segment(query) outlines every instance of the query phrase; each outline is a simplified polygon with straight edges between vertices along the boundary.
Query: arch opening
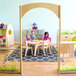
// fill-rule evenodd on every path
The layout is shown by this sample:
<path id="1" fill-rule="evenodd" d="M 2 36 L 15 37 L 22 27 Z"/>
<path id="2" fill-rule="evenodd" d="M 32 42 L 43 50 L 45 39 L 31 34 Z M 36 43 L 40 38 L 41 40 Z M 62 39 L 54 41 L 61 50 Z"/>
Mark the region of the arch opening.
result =
<path id="1" fill-rule="evenodd" d="M 61 15 L 60 10 L 61 12 L 60 8 L 61 9 L 60 5 L 58 5 L 47 3 L 32 3 L 30 4 L 25 5 L 21 6 L 20 7 L 20 45 L 21 49 L 20 47 L 21 51 L 20 50 L 21 55 L 20 53 L 21 57 L 20 60 L 21 58 L 21 73 L 22 73 L 22 29 L 21 31 L 22 27 L 21 24 L 21 20 L 25 13 L 26 13 L 30 10 L 34 8 L 40 8 L 38 7 L 42 8 L 46 8 L 49 9 L 55 13 L 59 19 L 59 39 L 58 44 L 59 42 L 58 49 L 58 69 L 60 72 L 60 39 L 61 25 Z"/>

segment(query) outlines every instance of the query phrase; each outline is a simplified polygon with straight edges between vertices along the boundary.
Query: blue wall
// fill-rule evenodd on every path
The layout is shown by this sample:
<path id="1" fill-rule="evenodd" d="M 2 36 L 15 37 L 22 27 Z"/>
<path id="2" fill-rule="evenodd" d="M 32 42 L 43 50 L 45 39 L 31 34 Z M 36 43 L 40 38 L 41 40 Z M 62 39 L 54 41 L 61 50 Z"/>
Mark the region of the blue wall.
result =
<path id="1" fill-rule="evenodd" d="M 62 23 L 62 29 L 75 29 L 76 27 L 76 13 L 75 9 L 76 5 L 75 6 L 76 0 L 66 0 L 68 1 L 64 0 L 29 0 L 31 1 L 27 0 L 0 0 L 0 23 L 11 24 L 13 25 L 13 27 L 15 35 L 15 40 L 18 41 L 19 41 L 19 5 L 27 4 L 31 3 L 42 2 L 52 3 L 59 4 L 59 2 L 62 6 L 62 11 L 61 9 L 62 13 L 61 11 L 62 21 L 61 19 Z M 33 22 L 36 22 L 37 23 L 39 28 L 42 29 L 40 28 L 47 30 L 48 30 L 48 33 L 49 31 L 51 37 L 52 37 L 53 42 L 56 42 L 56 32 L 58 28 L 58 19 L 56 15 L 51 11 L 47 9 L 43 8 L 37 8 L 33 9 L 26 13 L 22 20 L 22 24 L 23 26 L 21 27 L 26 28 L 29 26 L 30 29 Z M 50 28 L 47 28 L 48 27 Z"/>

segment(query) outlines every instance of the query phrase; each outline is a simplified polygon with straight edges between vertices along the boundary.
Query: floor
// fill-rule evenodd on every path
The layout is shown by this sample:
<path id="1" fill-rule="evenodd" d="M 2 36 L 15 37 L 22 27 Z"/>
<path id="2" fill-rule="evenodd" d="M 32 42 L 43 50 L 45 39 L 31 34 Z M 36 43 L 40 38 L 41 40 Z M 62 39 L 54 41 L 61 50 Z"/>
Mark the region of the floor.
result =
<path id="1" fill-rule="evenodd" d="M 4 62 L 8 57 L 14 50 L 9 50 L 8 53 L 7 51 L 5 52 L 1 52 L 0 50 L 0 63 Z M 13 45 L 15 46 L 10 46 L 10 48 L 8 49 L 15 49 L 20 45 L 18 44 Z"/>
<path id="2" fill-rule="evenodd" d="M 0 76 L 62 76 L 66 75 L 64 76 L 76 76 L 76 74 L 60 74 L 58 75 L 57 68 L 58 70 L 58 63 L 56 62 L 23 62 L 23 75 L 17 74 L 4 74 L 0 73 Z M 4 57 L 5 57 L 5 56 L 4 52 L 3 55 L 1 52 L 0 55 L 1 57 L 0 58 Z M 12 49 L 11 53 L 10 51 L 8 55 L 12 53 L 13 51 Z M 16 45 L 15 49 L 17 47 Z M 7 52 L 6 54 L 7 55 Z M 8 57 L 9 56 L 7 56 L 7 57 Z"/>
<path id="3" fill-rule="evenodd" d="M 76 74 L 62 74 L 58 75 L 57 71 L 58 65 L 58 63 L 56 62 L 23 62 L 23 75 L 15 74 L 0 74 L 0 76 L 64 76 L 64 75 L 67 76 L 76 76 Z"/>

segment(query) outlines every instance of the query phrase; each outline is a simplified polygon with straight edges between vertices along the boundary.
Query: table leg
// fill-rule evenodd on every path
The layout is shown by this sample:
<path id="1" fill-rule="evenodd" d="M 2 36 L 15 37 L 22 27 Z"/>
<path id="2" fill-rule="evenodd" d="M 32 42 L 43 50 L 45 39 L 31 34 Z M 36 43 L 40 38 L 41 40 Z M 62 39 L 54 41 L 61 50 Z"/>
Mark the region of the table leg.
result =
<path id="1" fill-rule="evenodd" d="M 34 56 L 36 56 L 37 46 L 36 44 L 35 47 Z"/>

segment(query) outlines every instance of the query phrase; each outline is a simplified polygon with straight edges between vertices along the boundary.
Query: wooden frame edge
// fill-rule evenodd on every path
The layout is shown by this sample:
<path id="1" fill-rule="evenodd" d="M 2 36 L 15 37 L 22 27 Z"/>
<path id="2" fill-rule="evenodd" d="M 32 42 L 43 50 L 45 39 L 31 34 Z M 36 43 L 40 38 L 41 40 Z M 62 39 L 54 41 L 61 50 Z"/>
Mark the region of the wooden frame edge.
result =
<path id="1" fill-rule="evenodd" d="M 60 74 L 76 74 L 76 71 L 60 71 Z"/>
<path id="2" fill-rule="evenodd" d="M 22 74 L 19 72 L 1 72 L 0 70 L 0 73 L 7 74 Z"/>
<path id="3" fill-rule="evenodd" d="M 20 6 L 20 73 L 22 76 L 22 33 L 21 29 L 22 29 L 21 23 L 22 11 L 22 6 Z"/>
<path id="4" fill-rule="evenodd" d="M 61 5 L 58 5 L 58 11 L 59 23 L 59 39 L 58 44 L 59 42 L 58 51 L 58 72 L 60 75 L 60 47 L 61 37 L 61 33 L 60 35 L 61 31 Z"/>

